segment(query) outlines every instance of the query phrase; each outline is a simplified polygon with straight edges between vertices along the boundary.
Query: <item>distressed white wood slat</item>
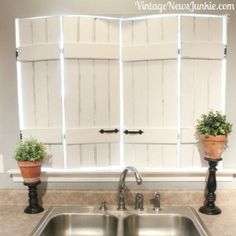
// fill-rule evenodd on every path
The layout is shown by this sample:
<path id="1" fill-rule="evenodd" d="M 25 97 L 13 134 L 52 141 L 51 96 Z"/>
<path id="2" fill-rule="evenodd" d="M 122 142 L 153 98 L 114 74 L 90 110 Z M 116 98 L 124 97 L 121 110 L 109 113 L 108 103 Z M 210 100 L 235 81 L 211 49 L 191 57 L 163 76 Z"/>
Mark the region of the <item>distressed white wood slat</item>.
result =
<path id="1" fill-rule="evenodd" d="M 57 168 L 61 169 L 64 168 L 63 150 L 63 146 L 61 145 L 51 145 L 51 149 L 52 161 L 52 168 L 56 169 Z"/>
<path id="2" fill-rule="evenodd" d="M 207 166 L 207 162 L 203 159 L 202 149 L 199 149 L 200 146 L 197 144 L 193 144 L 193 167 L 202 167 Z"/>
<path id="3" fill-rule="evenodd" d="M 80 17 L 79 20 L 79 41 L 82 42 L 92 42 L 94 38 L 94 19 L 90 17 Z"/>
<path id="4" fill-rule="evenodd" d="M 63 168 L 63 149 L 61 143 L 62 143 L 61 122 L 61 100 L 60 77 L 60 72 L 59 61 L 46 61 L 50 59 L 59 59 L 59 34 L 60 30 L 59 17 L 44 17 L 46 18 L 21 20 L 19 22 L 19 27 L 21 46 L 19 49 L 19 55 L 18 60 L 27 61 L 39 61 L 37 62 L 33 62 L 21 63 L 22 73 L 22 85 L 23 105 L 24 129 L 22 133 L 23 138 L 35 137 L 40 141 L 46 144 L 52 158 L 52 164 L 48 163 L 48 167 L 59 168 Z"/>
<path id="5" fill-rule="evenodd" d="M 51 145 L 46 145 L 44 143 L 44 147 L 45 146 L 47 155 L 42 164 L 42 166 L 48 168 L 52 168 L 52 158 Z"/>
<path id="6" fill-rule="evenodd" d="M 192 165 L 194 167 L 204 166 L 204 164 L 201 152 L 199 148 L 198 139 L 196 135 L 195 122 L 200 116 L 202 114 L 206 112 L 210 109 L 214 109 L 216 110 L 220 109 L 221 97 L 221 62 L 217 60 L 216 61 L 208 60 L 184 60 L 182 69 L 181 96 L 182 103 L 181 108 L 182 113 L 181 114 L 182 119 L 181 122 L 182 129 L 181 138 L 181 143 L 184 145 L 181 145 L 181 165 L 185 166 L 189 166 L 191 162 L 187 159 L 187 155 L 191 155 Z"/>
<path id="7" fill-rule="evenodd" d="M 109 116 L 110 126 L 116 127 L 119 128 L 120 124 L 120 108 L 119 110 L 120 104 L 120 89 L 119 85 L 120 81 L 119 74 L 119 62 L 111 60 L 109 62 L 109 90 L 108 88 L 109 96 L 109 102 L 110 100 L 109 109 Z"/>
<path id="8" fill-rule="evenodd" d="M 176 141 L 176 137 L 177 127 L 167 127 L 157 128 L 153 127 L 145 128 L 147 127 L 138 126 L 137 128 L 129 127 L 125 127 L 125 129 L 136 131 L 140 129 L 144 132 L 143 133 L 142 135 L 138 134 L 133 134 L 124 135 L 124 141 L 128 143 L 157 143 L 170 144 L 174 144 L 178 141 Z"/>
<path id="9" fill-rule="evenodd" d="M 153 168 L 161 168 L 162 166 L 162 145 L 154 144 L 149 144 L 148 147 L 148 157 L 149 155 L 148 162 L 148 167 Z"/>
<path id="10" fill-rule="evenodd" d="M 193 160 L 194 154 L 194 150 L 192 145 L 182 145 L 181 147 L 181 151 L 180 156 L 181 154 L 180 164 L 180 168 L 186 168 L 190 167 L 189 168 L 193 167 Z"/>
<path id="11" fill-rule="evenodd" d="M 79 90 L 80 98 L 80 123 L 81 127 L 90 127 L 94 125 L 94 93 L 93 74 L 93 70 L 94 66 L 93 61 L 89 60 L 80 60 L 80 86 Z"/>
<path id="12" fill-rule="evenodd" d="M 147 166 L 148 158 L 148 149 L 146 144 L 141 144 L 143 145 L 138 144 L 134 144 L 133 149 L 134 147 L 134 160 L 135 166 L 139 167 L 140 168 L 145 167 Z"/>
<path id="13" fill-rule="evenodd" d="M 70 169 L 76 169 L 80 167 L 80 145 L 67 145 L 67 167 Z"/>
<path id="14" fill-rule="evenodd" d="M 32 40 L 33 44 L 46 43 L 48 41 L 47 28 L 47 19 L 46 17 L 44 18 L 32 19 Z"/>
<path id="15" fill-rule="evenodd" d="M 137 62 L 133 64 L 133 74 L 134 88 L 133 86 L 134 92 L 133 90 L 134 95 L 133 100 L 134 98 L 134 127 L 147 126 L 147 106 L 148 108 L 147 99 L 147 82 L 148 78 L 147 71 L 147 62 Z"/>
<path id="16" fill-rule="evenodd" d="M 61 129 L 59 128 L 33 128 L 29 129 L 26 129 L 22 130 L 22 134 L 23 138 L 27 138 L 34 137 L 38 139 L 41 142 L 49 144 L 52 143 L 57 144 L 62 142 L 62 136 Z"/>
<path id="17" fill-rule="evenodd" d="M 148 43 L 157 43 L 162 41 L 162 19 L 160 18 L 157 18 L 153 19 L 148 19 L 146 20 L 147 28 L 147 35 Z"/>
<path id="18" fill-rule="evenodd" d="M 132 37 L 133 43 L 132 41 L 133 45 L 140 44 L 146 44 L 147 42 L 147 32 L 146 21 L 144 20 L 137 20 L 132 22 L 132 30 L 133 30 L 132 34 L 133 38 Z"/>
<path id="19" fill-rule="evenodd" d="M 22 61 L 26 61 L 45 60 L 59 59 L 59 51 L 60 29 L 60 24 L 59 17 L 44 17 L 46 18 L 34 19 L 20 19 L 19 21 L 20 43 L 18 60 Z"/>
<path id="20" fill-rule="evenodd" d="M 123 76 L 124 74 L 124 125 L 128 127 L 132 127 L 134 124 L 134 118 L 133 120 L 134 114 L 134 105 L 133 82 L 133 63 L 124 63 Z"/>
<path id="21" fill-rule="evenodd" d="M 96 144 L 96 149 L 97 153 L 96 157 L 97 161 L 97 166 L 100 167 L 104 167 L 109 166 L 111 165 L 110 160 L 110 155 L 109 144 L 105 143 L 106 144 Z"/>
<path id="22" fill-rule="evenodd" d="M 111 20 L 109 21 L 108 22 L 108 33 L 109 33 L 108 37 L 109 37 L 108 39 L 109 43 L 119 44 L 119 21 L 117 20 Z"/>
<path id="23" fill-rule="evenodd" d="M 194 117 L 195 119 L 199 117 L 200 117 L 200 115 L 207 112 L 209 107 L 209 79 L 208 81 L 209 75 L 209 69 L 208 71 L 209 62 L 204 60 L 198 60 L 194 62 L 194 81 L 195 87 L 194 85 L 195 103 L 195 112 Z"/>
<path id="24" fill-rule="evenodd" d="M 80 58 L 87 59 L 119 59 L 119 48 L 118 44 L 112 44 L 92 43 L 65 43 L 64 48 L 65 53 L 64 55 L 66 59 Z"/>
<path id="25" fill-rule="evenodd" d="M 126 20 L 122 21 L 122 46 L 132 45 L 130 44 L 132 44 L 133 36 L 132 31 L 133 33 L 132 26 L 132 21 L 124 21 Z"/>
<path id="26" fill-rule="evenodd" d="M 60 53 L 58 43 L 42 43 L 44 44 L 39 44 L 31 46 L 27 46 L 19 47 L 18 52 L 18 56 L 17 60 L 19 61 L 28 62 L 35 61 L 50 60 L 59 59 L 60 57 Z"/>
<path id="27" fill-rule="evenodd" d="M 77 60 L 65 60 L 65 117 L 66 127 L 69 128 L 75 128 L 79 126 L 79 88 L 79 63 L 81 63 Z"/>
<path id="28" fill-rule="evenodd" d="M 205 17 L 194 17 L 194 29 L 195 41 L 200 41 L 198 42 L 205 41 L 209 41 L 209 18 Z"/>
<path id="29" fill-rule="evenodd" d="M 60 39 L 60 17 L 58 16 L 54 16 L 56 17 L 50 17 L 46 18 L 47 30 L 47 41 L 51 43 L 58 43 L 59 45 Z"/>
<path id="30" fill-rule="evenodd" d="M 101 129 L 115 129 L 115 127 L 100 127 L 92 128 L 92 125 L 91 127 L 83 128 L 67 128 L 67 143 L 69 144 L 88 143 L 97 143 L 114 142 L 118 142 L 119 138 L 119 133 L 105 134 L 107 133 L 102 134 L 98 131 Z"/>
<path id="31" fill-rule="evenodd" d="M 181 143 L 187 143 L 189 144 L 198 142 L 197 141 L 196 130 L 194 126 L 194 123 L 193 125 L 187 128 L 183 128 L 182 126 L 181 131 Z"/>
<path id="32" fill-rule="evenodd" d="M 94 77 L 95 95 L 94 93 L 95 99 L 95 122 L 96 126 L 105 127 L 109 125 L 109 78 L 109 62 L 106 60 L 97 60 L 95 61 L 94 70 Z"/>
<path id="33" fill-rule="evenodd" d="M 176 168 L 178 163 L 177 162 L 177 157 L 176 159 L 177 153 L 177 145 L 164 145 L 162 146 L 163 150 L 163 154 L 162 159 L 163 167 L 166 168 Z"/>
<path id="34" fill-rule="evenodd" d="M 67 144 L 70 144 L 70 133 L 69 128 L 80 125 L 82 127 L 92 127 L 94 124 L 94 93 L 93 70 L 94 64 L 92 60 L 79 60 L 76 66 L 76 60 L 73 62 L 66 61 L 68 67 L 69 66 L 71 70 L 68 70 L 68 73 L 73 73 L 73 78 L 78 76 L 80 80 L 77 86 L 78 91 L 76 91 L 76 87 L 72 87 L 76 84 L 75 80 L 71 81 L 67 74 L 67 84 L 69 81 L 70 90 L 73 90 L 73 96 L 66 101 L 66 105 L 67 109 L 66 113 L 67 119 L 70 124 L 67 123 Z M 64 53 L 65 58 L 81 58 L 81 53 L 83 56 L 84 47 L 78 47 L 77 41 L 82 42 L 92 42 L 94 39 L 94 24 L 93 26 L 94 19 L 85 17 L 74 17 L 70 18 L 64 18 L 64 38 L 65 36 Z M 95 162 L 94 155 L 94 144 L 86 144 L 84 145 L 80 145 L 79 153 L 77 156 L 74 149 L 71 153 L 70 160 L 68 163 L 70 165 L 77 162 L 78 155 L 80 158 L 81 167 L 90 167 L 94 166 Z M 79 109 L 79 115 L 78 119 L 74 117 L 69 118 L 71 114 L 68 111 L 73 111 L 73 106 L 76 106 L 76 110 Z M 78 97 L 74 105 L 69 104 L 70 100 L 74 98 L 77 93 Z M 90 51 L 92 47 L 88 47 L 85 51 Z M 78 144 L 80 140 L 77 140 L 73 143 Z M 67 149 L 70 148 L 71 145 L 67 145 Z M 73 113 L 77 113 L 74 110 Z M 70 55 L 71 53 L 74 57 Z M 75 166 L 79 168 L 80 166 Z M 74 132 L 74 129 L 71 130 Z"/>
<path id="35" fill-rule="evenodd" d="M 129 46 L 124 46 L 122 53 L 122 60 L 125 61 L 136 61 L 143 60 L 172 59 L 176 59 L 177 57 L 177 52 L 176 47 L 177 49 L 177 44 L 175 43 L 162 43 L 160 44 L 143 45 Z"/>
<path id="36" fill-rule="evenodd" d="M 187 16 L 182 16 L 181 19 L 181 37 L 182 41 L 191 42 L 195 41 L 202 42 L 208 42 L 206 41 L 213 42 L 222 42 L 222 22 L 223 24 L 222 18 L 195 17 Z"/>
<path id="37" fill-rule="evenodd" d="M 182 68 L 181 87 L 181 122 L 182 128 L 194 128 L 196 119 L 200 117 L 200 115 L 206 112 L 210 109 L 220 109 L 221 93 L 221 61 L 216 61 L 196 60 L 198 61 L 190 60 L 184 60 Z M 185 143 L 188 140 L 195 140 L 195 138 L 190 138 L 191 135 L 195 136 L 195 133 L 192 131 L 184 131 L 183 134 L 183 139 Z"/>
<path id="38" fill-rule="evenodd" d="M 126 144 L 125 142 L 124 147 L 124 165 L 126 166 L 131 165 L 132 167 L 135 163 L 134 162 L 134 144 Z"/>
<path id="39" fill-rule="evenodd" d="M 178 36 L 178 18 L 176 17 L 165 17 L 163 18 L 162 19 L 162 37 L 163 41 L 170 42 L 177 42 Z"/>
<path id="40" fill-rule="evenodd" d="M 193 143 L 197 143 L 196 135 L 195 122 L 198 117 L 207 110 L 208 106 L 208 67 L 203 65 L 208 64 L 208 61 L 192 60 L 183 60 L 182 65 L 181 88 L 181 143 L 182 143 L 180 152 L 181 156 L 180 163 L 180 167 L 189 167 L 191 164 L 193 168 L 194 167 L 201 166 L 200 157 L 199 153 L 196 149 L 197 145 Z"/>
<path id="41" fill-rule="evenodd" d="M 95 32 L 94 31 L 95 35 L 95 41 L 97 42 L 101 42 L 105 43 L 109 42 L 109 21 L 105 19 L 103 19 L 95 18 L 95 30 L 94 28 Z"/>
<path id="42" fill-rule="evenodd" d="M 170 126 L 177 127 L 177 106 L 178 108 L 177 101 L 178 101 L 177 96 L 177 62 L 175 61 L 164 61 L 163 68 L 163 116 L 164 126 Z"/>
<path id="43" fill-rule="evenodd" d="M 29 19 L 19 19 L 19 40 L 20 46 L 22 46 L 31 45 L 32 43 L 32 27 L 31 20 Z"/>
<path id="44" fill-rule="evenodd" d="M 73 87 L 75 80 L 73 80 L 72 84 L 69 77 L 67 78 L 67 82 L 70 82 L 70 90 L 74 90 L 73 91 L 71 99 L 66 101 L 66 115 L 68 122 L 74 122 L 70 124 L 67 122 L 66 131 L 67 145 L 72 144 L 87 143 L 85 142 L 81 142 L 80 139 L 84 139 L 84 137 L 80 132 L 76 132 L 75 126 L 76 127 L 80 126 L 81 127 L 93 127 L 95 121 L 94 110 L 94 94 L 93 69 L 94 71 L 93 61 L 89 60 L 81 60 L 77 61 L 80 66 L 76 65 L 76 60 L 74 60 L 74 63 L 68 62 L 67 63 L 70 67 L 74 67 L 67 71 L 70 73 L 73 73 L 73 78 L 76 79 L 77 75 L 79 76 L 79 82 L 78 79 L 76 81 L 80 83 L 78 83 L 77 87 L 78 91 L 76 91 L 76 87 Z M 80 159 L 81 167 L 90 166 L 94 166 L 94 146 L 91 141 L 91 136 L 87 136 L 88 133 L 86 129 L 86 135 L 87 139 L 90 139 L 90 144 L 80 145 Z M 68 118 L 77 112 L 73 110 L 76 106 L 79 108 L 79 116 Z M 78 98 L 71 107 L 72 98 L 78 95 Z M 78 158 L 75 156 L 71 156 L 71 158 Z M 77 160 L 75 160 L 69 160 L 73 162 Z M 73 114 L 69 114 L 73 111 Z M 77 117 L 79 119 L 76 121 Z"/>
<path id="45" fill-rule="evenodd" d="M 88 144 L 84 144 L 80 146 L 81 148 L 81 167 L 92 167 L 96 166 L 95 158 L 94 153 L 95 153 L 94 150 L 94 145 Z"/>
<path id="46" fill-rule="evenodd" d="M 188 16 L 181 16 L 181 38 L 182 42 L 190 42 L 194 41 L 195 37 L 195 31 L 194 26 L 195 28 L 195 22 L 194 17 Z"/>
<path id="47" fill-rule="evenodd" d="M 63 28 L 64 42 L 77 42 L 79 37 L 79 20 L 80 20 L 78 16 L 64 16 L 63 19 Z"/>
<path id="48" fill-rule="evenodd" d="M 173 127 L 177 128 L 177 111 L 178 107 L 177 100 L 178 102 L 177 87 L 177 62 L 175 61 L 164 61 L 163 64 L 163 127 Z M 163 167 L 177 167 L 177 130 L 176 130 L 175 137 L 175 145 L 163 145 L 162 148 L 162 159 Z M 166 135 L 165 133 L 164 136 Z"/>
<path id="49" fill-rule="evenodd" d="M 110 162 L 111 166 L 116 166 L 120 165 L 120 144 L 118 143 L 112 143 L 108 144 L 110 145 Z"/>
<path id="50" fill-rule="evenodd" d="M 22 85 L 22 98 L 23 118 L 24 128 L 31 128 L 35 127 L 36 123 L 36 119 L 35 114 L 36 116 L 35 109 L 35 98 L 34 89 L 35 85 L 34 84 L 33 67 L 33 63 L 21 63 L 21 73 L 22 81 L 21 79 Z"/>
<path id="51" fill-rule="evenodd" d="M 209 61 L 208 67 L 209 73 L 209 108 L 207 109 L 220 110 L 221 108 L 221 102 L 223 98 L 222 97 L 221 91 L 222 83 L 222 67 L 221 63 L 223 62 L 216 60 L 218 61 Z"/>
<path id="52" fill-rule="evenodd" d="M 51 145 L 43 145 L 45 146 L 47 155 L 46 156 L 42 164 L 43 164 L 43 167 L 48 168 L 52 168 L 52 156 L 51 149 Z"/>
<path id="53" fill-rule="evenodd" d="M 36 126 L 39 127 L 47 127 L 49 122 L 49 117 L 48 110 L 49 112 L 48 101 L 48 82 L 47 71 L 48 67 L 47 62 L 43 61 L 44 62 L 35 62 L 34 66 L 34 70 L 35 94 L 36 99 L 35 100 L 36 121 Z"/>
<path id="54" fill-rule="evenodd" d="M 223 33 L 223 19 L 221 18 L 209 18 L 209 33 L 208 31 L 209 37 L 209 41 L 214 42 L 220 42 L 222 43 L 223 36 L 222 31 Z"/>
<path id="55" fill-rule="evenodd" d="M 191 58 L 210 59 L 223 59 L 224 57 L 224 45 L 221 43 L 211 43 L 213 42 L 205 43 L 200 43 L 194 42 L 196 43 L 184 43 L 182 46 L 182 57 L 185 58 Z"/>
<path id="56" fill-rule="evenodd" d="M 148 126 L 151 127 L 161 127 L 163 124 L 163 116 L 162 118 L 163 110 L 163 81 L 162 72 L 163 62 L 161 61 L 149 61 L 148 64 Z"/>
<path id="57" fill-rule="evenodd" d="M 48 66 L 47 70 L 48 74 L 47 76 L 48 82 L 47 90 L 48 98 L 48 126 L 51 127 L 62 127 L 62 112 L 61 95 L 61 91 L 60 70 L 60 62 L 58 61 L 48 61 Z"/>
<path id="58" fill-rule="evenodd" d="M 181 102 L 181 125 L 184 129 L 184 127 L 188 127 L 192 128 L 194 121 L 195 117 L 194 116 L 194 102 L 196 98 L 195 97 L 195 93 L 194 85 L 195 87 L 194 78 L 194 62 L 191 60 L 182 60 L 181 65 L 181 92 L 180 96 Z"/>

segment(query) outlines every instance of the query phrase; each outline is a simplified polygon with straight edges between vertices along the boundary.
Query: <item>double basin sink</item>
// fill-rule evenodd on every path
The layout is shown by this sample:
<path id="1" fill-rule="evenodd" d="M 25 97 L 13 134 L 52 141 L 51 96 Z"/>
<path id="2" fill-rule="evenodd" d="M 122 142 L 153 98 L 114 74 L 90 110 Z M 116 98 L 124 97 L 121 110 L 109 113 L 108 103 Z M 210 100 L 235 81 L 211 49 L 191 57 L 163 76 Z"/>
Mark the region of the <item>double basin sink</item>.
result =
<path id="1" fill-rule="evenodd" d="M 119 211 L 115 210 L 99 211 L 92 207 L 55 207 L 50 209 L 43 218 L 32 234 L 34 236 L 203 236 L 210 235 L 195 211 L 195 210 L 189 207 L 165 207 L 158 212 L 149 209 L 142 211 L 135 210 Z"/>

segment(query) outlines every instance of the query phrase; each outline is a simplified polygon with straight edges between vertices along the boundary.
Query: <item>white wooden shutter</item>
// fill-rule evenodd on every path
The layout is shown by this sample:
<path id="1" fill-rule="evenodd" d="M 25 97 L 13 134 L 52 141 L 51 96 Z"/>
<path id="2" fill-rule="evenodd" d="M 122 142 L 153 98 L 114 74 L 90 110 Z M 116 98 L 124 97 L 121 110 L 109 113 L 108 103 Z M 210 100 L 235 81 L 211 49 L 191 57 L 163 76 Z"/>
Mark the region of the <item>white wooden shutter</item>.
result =
<path id="1" fill-rule="evenodd" d="M 138 20 L 122 20 L 122 43 L 119 42 L 119 21 L 97 17 L 77 16 L 64 16 L 60 25 L 60 17 L 45 17 L 19 20 L 19 38 L 18 59 L 21 67 L 22 101 L 23 123 L 22 130 L 23 138 L 34 136 L 47 145 L 48 152 L 52 157 L 52 168 L 60 168 L 64 166 L 63 158 L 62 131 L 62 113 L 65 115 L 67 165 L 68 169 L 84 167 L 107 167 L 121 164 L 119 140 L 120 133 L 102 134 L 98 130 L 120 129 L 120 124 L 124 122 L 124 130 L 134 131 L 143 130 L 143 135 L 123 134 L 124 148 L 124 165 L 136 165 L 140 168 L 170 168 L 181 167 L 201 167 L 202 165 L 195 134 L 195 120 L 203 113 L 211 109 L 220 110 L 223 98 L 222 87 L 224 83 L 222 76 L 222 60 L 224 60 L 223 27 L 223 17 L 206 17 L 180 16 L 180 23 L 178 27 L 178 16 L 169 16 Z M 65 111 L 62 112 L 62 100 L 61 93 L 65 89 Z M 123 73 L 120 76 L 120 48 L 122 53 Z M 61 38 L 60 33 L 62 29 L 64 50 L 60 51 Z M 120 120 L 120 107 L 124 107 L 124 120 Z M 62 62 L 65 70 L 63 75 L 60 60 L 61 52 L 64 58 Z M 123 91 L 120 91 L 120 79 L 123 79 Z M 178 77 L 178 61 L 180 65 L 180 77 Z M 65 88 L 60 87 L 63 78 Z M 181 45 L 178 44 L 178 38 L 181 38 Z M 125 96 L 120 99 L 121 93 Z M 120 100 L 125 102 L 120 105 Z"/>
<path id="2" fill-rule="evenodd" d="M 60 63 L 59 58 L 60 24 L 59 17 L 44 17 L 46 18 L 28 19 L 19 19 L 19 38 L 18 61 L 20 61 L 21 71 L 20 79 L 21 79 L 22 88 L 21 95 L 22 93 L 23 122 L 22 133 L 23 139 L 30 137 L 30 136 L 35 137 L 46 145 L 49 155 L 53 157 L 51 165 L 54 168 L 63 168 L 63 162 L 62 133 L 61 127 L 62 121 L 61 96 Z"/>
<path id="3" fill-rule="evenodd" d="M 220 110 L 223 97 L 221 93 L 222 87 L 222 66 L 221 61 L 224 57 L 224 46 L 222 42 L 223 36 L 223 18 L 196 17 L 184 16 L 181 19 L 182 54 L 183 59 L 181 63 L 181 151 L 180 167 L 200 167 L 203 165 L 198 143 L 197 142 L 195 131 L 195 121 L 199 118 L 201 114 L 206 112 L 211 109 Z"/>
<path id="4" fill-rule="evenodd" d="M 140 135 L 124 134 L 124 161 L 125 165 L 133 165 L 144 168 L 177 167 L 177 161 L 176 157 L 177 149 L 177 56 L 177 17 L 167 17 L 165 18 L 159 18 L 143 20 L 124 21 L 122 29 L 123 43 L 122 47 L 124 52 L 124 112 L 124 128 L 131 131 L 142 130 L 144 133 Z"/>
<path id="5" fill-rule="evenodd" d="M 108 20 L 91 17 L 80 17 L 74 16 L 72 17 L 63 17 L 63 27 L 65 55 L 65 104 L 66 126 L 67 154 L 67 162 L 69 168 L 109 166 L 120 164 L 119 151 L 119 133 L 107 134 L 101 134 L 98 130 L 119 129 L 119 48 L 118 44 L 119 38 L 119 22 L 114 20 Z"/>

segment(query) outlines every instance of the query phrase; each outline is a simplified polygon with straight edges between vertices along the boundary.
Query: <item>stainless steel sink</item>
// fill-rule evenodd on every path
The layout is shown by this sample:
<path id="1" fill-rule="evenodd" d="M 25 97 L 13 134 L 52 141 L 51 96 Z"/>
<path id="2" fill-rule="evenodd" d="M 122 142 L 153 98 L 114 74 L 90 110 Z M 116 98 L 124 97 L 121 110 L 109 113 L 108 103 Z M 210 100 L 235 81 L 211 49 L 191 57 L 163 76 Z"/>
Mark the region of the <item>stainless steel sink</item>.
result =
<path id="1" fill-rule="evenodd" d="M 193 221 L 188 218 L 181 215 L 171 214 L 166 215 L 133 215 L 129 216 L 124 219 L 124 236 L 152 236 L 156 235 L 161 236 L 165 236 L 169 235 L 176 236 L 197 236 L 202 235 L 198 231 L 193 222 Z"/>
<path id="2" fill-rule="evenodd" d="M 151 209 L 142 211 L 129 210 L 125 211 L 109 210 L 103 212 L 90 207 L 86 208 L 82 207 L 54 207 L 46 214 L 32 234 L 34 236 L 104 236 L 172 236 L 205 236 L 210 235 L 209 233 L 196 213 L 195 210 L 189 207 L 164 207 L 161 211 L 156 212 Z"/>
<path id="3" fill-rule="evenodd" d="M 92 208 L 81 208 L 61 207 L 57 207 L 59 208 L 54 208 L 49 211 L 36 229 L 33 235 L 48 236 L 73 236 L 77 235 L 80 236 L 116 236 L 118 227 L 118 218 L 112 215 L 106 214 L 101 213 L 93 211 Z"/>

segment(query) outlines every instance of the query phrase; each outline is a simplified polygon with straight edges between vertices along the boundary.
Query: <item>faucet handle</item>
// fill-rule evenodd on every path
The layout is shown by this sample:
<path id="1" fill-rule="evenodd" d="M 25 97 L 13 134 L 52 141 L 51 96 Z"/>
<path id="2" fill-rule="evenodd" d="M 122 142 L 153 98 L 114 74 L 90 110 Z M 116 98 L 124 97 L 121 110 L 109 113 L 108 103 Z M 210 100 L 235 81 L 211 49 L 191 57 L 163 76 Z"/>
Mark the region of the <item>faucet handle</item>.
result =
<path id="1" fill-rule="evenodd" d="M 142 210 L 140 211 L 144 210 L 143 205 L 144 197 L 142 193 L 137 193 L 135 199 L 135 210 Z"/>
<path id="2" fill-rule="evenodd" d="M 154 192 L 154 196 L 153 203 L 154 201 L 153 210 L 157 211 L 161 210 L 160 203 L 160 194 L 156 192 Z"/>
<path id="3" fill-rule="evenodd" d="M 99 208 L 99 210 L 104 211 L 108 210 L 107 205 L 107 203 L 104 199 L 103 201 L 102 199 L 101 204 Z"/>

